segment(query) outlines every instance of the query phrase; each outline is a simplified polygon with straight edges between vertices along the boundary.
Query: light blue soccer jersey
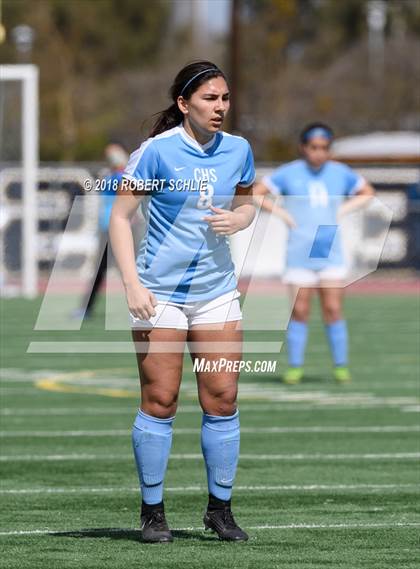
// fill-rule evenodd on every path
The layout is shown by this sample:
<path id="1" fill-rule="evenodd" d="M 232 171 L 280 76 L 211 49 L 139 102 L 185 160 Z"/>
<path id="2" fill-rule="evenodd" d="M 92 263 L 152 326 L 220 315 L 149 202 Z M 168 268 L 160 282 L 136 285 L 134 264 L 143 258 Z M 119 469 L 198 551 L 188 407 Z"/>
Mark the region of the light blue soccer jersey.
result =
<path id="1" fill-rule="evenodd" d="M 99 216 L 99 226 L 102 232 L 107 232 L 108 230 L 112 207 L 117 193 L 117 189 L 122 179 L 122 172 L 117 171 L 110 174 L 103 180 L 103 184 L 101 187 L 101 202 Z"/>
<path id="2" fill-rule="evenodd" d="M 341 266 L 345 265 L 337 222 L 337 213 L 340 205 L 345 198 L 357 192 L 364 182 L 363 178 L 346 165 L 333 161 L 328 161 L 318 170 L 314 170 L 305 160 L 299 159 L 284 165 L 276 169 L 271 175 L 264 178 L 263 183 L 275 194 L 279 194 L 284 197 L 284 201 L 281 205 L 291 214 L 298 226 L 289 231 L 286 260 L 286 264 L 288 268 L 294 267 L 305 268 L 318 271 L 330 266 Z"/>
<path id="3" fill-rule="evenodd" d="M 180 304 L 198 301 L 210 300 L 235 289 L 237 285 L 227 237 L 217 235 L 202 217 L 213 214 L 209 206 L 230 209 L 237 185 L 248 187 L 254 182 L 255 174 L 252 151 L 249 144 L 245 139 L 222 132 L 217 132 L 207 144 L 201 145 L 186 133 L 185 129 L 180 125 L 145 141 L 131 156 L 123 176 L 123 183 L 135 182 L 138 188 L 145 190 L 147 195 L 142 198 L 141 207 L 147 223 L 147 230 L 139 248 L 136 264 L 140 280 L 144 286 L 153 292 L 158 299 Z"/>

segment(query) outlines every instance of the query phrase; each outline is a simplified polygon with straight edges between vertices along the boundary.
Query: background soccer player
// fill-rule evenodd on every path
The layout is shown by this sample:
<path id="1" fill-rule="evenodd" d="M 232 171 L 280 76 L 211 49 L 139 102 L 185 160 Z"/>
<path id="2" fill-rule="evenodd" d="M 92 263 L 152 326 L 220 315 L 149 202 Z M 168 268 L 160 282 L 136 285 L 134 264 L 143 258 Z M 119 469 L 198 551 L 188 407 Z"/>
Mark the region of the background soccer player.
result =
<path id="1" fill-rule="evenodd" d="M 302 378 L 311 302 L 311 298 L 316 290 L 319 294 L 325 326 L 334 365 L 334 376 L 337 381 L 344 382 L 351 379 L 348 367 L 348 341 L 347 326 L 343 314 L 343 280 L 347 274 L 337 225 L 338 217 L 366 203 L 374 193 L 372 186 L 346 165 L 331 160 L 330 149 L 333 138 L 333 130 L 323 123 L 313 123 L 304 128 L 300 136 L 300 149 L 302 158 L 281 166 L 254 187 L 254 194 L 261 197 L 270 194 L 283 196 L 281 207 L 269 199 L 258 198 L 264 209 L 278 215 L 287 223 L 289 230 L 285 273 L 282 280 L 290 286 L 291 299 L 295 299 L 291 318 L 287 330 L 288 367 L 283 378 L 286 383 L 297 384 Z"/>
<path id="2" fill-rule="evenodd" d="M 92 314 L 99 290 L 106 277 L 108 254 L 108 231 L 112 207 L 117 194 L 117 189 L 122 179 L 122 175 L 128 160 L 128 156 L 121 144 L 111 143 L 106 146 L 104 151 L 105 157 L 111 171 L 109 175 L 105 178 L 100 194 L 101 202 L 99 216 L 99 233 L 98 256 L 94 265 L 98 267 L 97 272 L 92 282 L 90 282 L 79 308 L 72 313 L 73 317 L 89 318 Z"/>
<path id="3" fill-rule="evenodd" d="M 172 536 L 165 519 L 163 503 L 163 483 L 171 446 L 172 430 L 182 373 L 184 342 L 195 343 L 190 350 L 193 359 L 202 357 L 215 362 L 223 358 L 235 362 L 242 356 L 227 345 L 241 342 L 242 335 L 239 324 L 241 314 L 227 236 L 247 227 L 254 217 L 251 189 L 255 176 L 252 152 L 246 140 L 220 131 L 229 107 L 229 91 L 223 72 L 210 62 L 203 61 L 188 65 L 179 72 L 171 88 L 172 105 L 160 114 L 147 141 L 131 154 L 123 179 L 126 183 L 120 190 L 112 211 L 110 231 L 111 243 L 124 282 L 135 342 L 146 342 L 151 349 L 137 355 L 141 386 L 141 406 L 133 427 L 133 445 L 142 493 L 141 532 L 145 541 L 172 541 Z M 198 371 L 197 376 L 199 398 L 203 413 L 201 439 L 208 480 L 209 501 L 204 520 L 205 526 L 216 531 L 220 539 L 242 541 L 248 537 L 236 524 L 231 512 L 230 501 L 239 453 L 239 417 L 236 403 L 238 375 L 236 371 Z M 140 200 L 148 226 L 136 259 L 129 219 L 138 208 Z M 158 345 L 174 342 L 182 347 L 171 353 L 160 353 L 153 350 Z M 221 347 L 219 353 L 212 353 L 209 348 L 215 340 Z M 145 191 L 126 189 L 129 182 Z"/>

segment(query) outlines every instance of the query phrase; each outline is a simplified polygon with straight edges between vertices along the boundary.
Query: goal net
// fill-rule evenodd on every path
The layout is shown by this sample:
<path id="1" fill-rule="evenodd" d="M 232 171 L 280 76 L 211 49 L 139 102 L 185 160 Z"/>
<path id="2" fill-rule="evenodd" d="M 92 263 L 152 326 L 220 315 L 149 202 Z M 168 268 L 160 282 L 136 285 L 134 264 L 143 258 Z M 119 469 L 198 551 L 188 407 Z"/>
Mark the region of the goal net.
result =
<path id="1" fill-rule="evenodd" d="M 0 70 L 0 200 L 0 288 L 3 295 L 24 296 L 28 298 L 35 297 L 38 291 L 37 262 L 37 209 L 36 196 L 38 165 L 38 67 L 33 65 L 1 65 Z"/>

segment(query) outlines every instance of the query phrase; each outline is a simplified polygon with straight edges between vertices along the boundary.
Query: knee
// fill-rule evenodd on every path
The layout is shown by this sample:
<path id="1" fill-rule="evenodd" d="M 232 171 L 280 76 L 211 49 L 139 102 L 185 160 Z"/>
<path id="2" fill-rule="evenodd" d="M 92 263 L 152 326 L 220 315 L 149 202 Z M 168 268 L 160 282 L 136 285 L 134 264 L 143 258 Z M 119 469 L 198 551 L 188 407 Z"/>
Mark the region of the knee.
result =
<path id="1" fill-rule="evenodd" d="M 200 401 L 201 399 L 201 405 L 204 413 L 217 416 L 228 416 L 232 415 L 236 412 L 237 404 L 237 390 L 235 386 L 235 389 L 228 389 L 201 394 Z"/>
<path id="2" fill-rule="evenodd" d="M 328 323 L 332 323 L 338 320 L 342 320 L 342 314 L 341 307 L 339 303 L 329 303 L 323 306 L 323 317 L 325 322 Z"/>
<path id="3" fill-rule="evenodd" d="M 296 320 L 302 322 L 307 322 L 309 318 L 310 309 L 309 304 L 305 302 L 297 301 L 294 306 L 293 309 L 292 316 L 293 320 Z"/>
<path id="4" fill-rule="evenodd" d="M 143 393 L 142 402 L 142 407 L 145 412 L 151 416 L 163 419 L 172 417 L 176 414 L 178 394 L 167 392 L 150 391 L 147 393 Z"/>

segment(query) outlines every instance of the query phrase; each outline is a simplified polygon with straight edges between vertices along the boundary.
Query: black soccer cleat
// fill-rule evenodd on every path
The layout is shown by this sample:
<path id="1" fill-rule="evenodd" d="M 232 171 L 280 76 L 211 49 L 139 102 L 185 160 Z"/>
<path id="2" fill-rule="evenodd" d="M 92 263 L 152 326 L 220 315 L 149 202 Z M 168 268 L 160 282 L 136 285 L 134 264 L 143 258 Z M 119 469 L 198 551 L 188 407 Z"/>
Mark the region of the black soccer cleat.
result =
<path id="1" fill-rule="evenodd" d="M 206 530 L 212 530 L 218 534 L 219 540 L 230 541 L 248 541 L 248 536 L 237 524 L 231 511 L 230 500 L 225 502 L 220 500 L 215 499 L 211 495 L 208 508 L 203 519 L 204 525 Z M 217 504 L 213 503 L 217 501 Z"/>
<path id="2" fill-rule="evenodd" d="M 163 502 L 155 506 L 142 505 L 141 524 L 142 538 L 142 542 L 157 543 L 173 542 L 173 537 L 166 520 L 164 511 Z"/>

